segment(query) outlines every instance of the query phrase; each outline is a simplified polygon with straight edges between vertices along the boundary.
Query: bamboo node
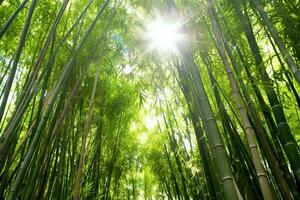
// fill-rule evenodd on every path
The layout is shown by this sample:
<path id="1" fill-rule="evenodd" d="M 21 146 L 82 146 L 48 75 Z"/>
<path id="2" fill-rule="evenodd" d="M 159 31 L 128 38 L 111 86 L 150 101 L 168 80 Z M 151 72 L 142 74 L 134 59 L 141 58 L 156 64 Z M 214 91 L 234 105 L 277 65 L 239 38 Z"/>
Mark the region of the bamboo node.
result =
<path id="1" fill-rule="evenodd" d="M 277 125 L 280 126 L 288 123 L 286 122 L 281 122 Z"/>
<path id="2" fill-rule="evenodd" d="M 249 147 L 250 149 L 257 148 L 257 145 L 255 144 L 251 145 L 249 145 Z"/>
<path id="3" fill-rule="evenodd" d="M 262 176 L 267 177 L 265 173 L 262 172 L 258 172 L 257 175 L 257 177 L 261 177 Z"/>
<path id="4" fill-rule="evenodd" d="M 288 142 L 284 144 L 285 147 L 289 145 L 294 145 L 294 142 Z"/>
<path id="5" fill-rule="evenodd" d="M 277 107 L 282 107 L 281 104 L 277 104 L 271 107 L 273 109 Z"/>
<path id="6" fill-rule="evenodd" d="M 230 176 L 225 176 L 222 178 L 222 182 L 223 182 L 228 179 L 234 179 Z"/>
<path id="7" fill-rule="evenodd" d="M 207 118 L 205 121 L 207 122 L 211 120 L 214 120 L 214 117 L 209 117 L 211 118 Z"/>
<path id="8" fill-rule="evenodd" d="M 214 149 L 216 149 L 218 147 L 223 147 L 224 148 L 223 144 L 216 144 L 215 146 L 214 144 Z"/>

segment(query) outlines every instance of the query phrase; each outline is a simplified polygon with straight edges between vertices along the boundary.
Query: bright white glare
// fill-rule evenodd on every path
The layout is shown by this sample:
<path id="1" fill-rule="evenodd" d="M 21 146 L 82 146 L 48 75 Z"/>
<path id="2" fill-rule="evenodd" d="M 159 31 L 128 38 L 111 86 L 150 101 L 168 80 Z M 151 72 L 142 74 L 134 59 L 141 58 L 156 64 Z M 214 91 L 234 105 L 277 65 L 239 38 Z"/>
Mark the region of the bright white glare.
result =
<path id="1" fill-rule="evenodd" d="M 180 41 L 184 40 L 184 34 L 180 31 L 181 29 L 182 24 L 180 20 L 176 21 L 172 21 L 165 19 L 161 17 L 157 17 L 155 20 L 151 21 L 150 22 L 147 27 L 146 26 L 147 30 L 146 36 L 150 43 L 149 49 L 150 51 L 155 49 L 162 52 L 176 52 L 177 50 L 177 46 Z"/>
<path id="2" fill-rule="evenodd" d="M 127 63 L 123 69 L 123 73 L 127 75 L 128 74 L 130 74 L 133 70 L 133 68 L 129 65 Z"/>
<path id="3" fill-rule="evenodd" d="M 141 144 L 145 144 L 148 138 L 148 137 L 147 133 L 142 133 L 139 138 Z"/>
<path id="4" fill-rule="evenodd" d="M 147 129 L 149 130 L 154 128 L 155 126 L 156 128 L 157 120 L 155 116 L 151 116 L 147 115 L 144 119 L 145 124 Z"/>

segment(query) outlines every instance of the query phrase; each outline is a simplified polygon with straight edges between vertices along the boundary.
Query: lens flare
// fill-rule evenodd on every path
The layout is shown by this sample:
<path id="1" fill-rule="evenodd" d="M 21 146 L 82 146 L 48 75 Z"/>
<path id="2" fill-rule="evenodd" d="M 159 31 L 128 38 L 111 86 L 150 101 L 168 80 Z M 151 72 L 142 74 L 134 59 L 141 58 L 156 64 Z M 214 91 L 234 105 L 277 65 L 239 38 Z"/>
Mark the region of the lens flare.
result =
<path id="1" fill-rule="evenodd" d="M 181 28 L 182 24 L 180 20 L 171 22 L 173 21 L 160 17 L 159 17 L 154 20 L 149 22 L 147 26 L 147 31 L 146 35 L 147 39 L 149 42 L 149 46 L 148 51 L 157 50 L 161 52 L 176 52 L 177 50 L 178 43 L 183 40 L 185 39 L 184 35 L 181 31 Z"/>

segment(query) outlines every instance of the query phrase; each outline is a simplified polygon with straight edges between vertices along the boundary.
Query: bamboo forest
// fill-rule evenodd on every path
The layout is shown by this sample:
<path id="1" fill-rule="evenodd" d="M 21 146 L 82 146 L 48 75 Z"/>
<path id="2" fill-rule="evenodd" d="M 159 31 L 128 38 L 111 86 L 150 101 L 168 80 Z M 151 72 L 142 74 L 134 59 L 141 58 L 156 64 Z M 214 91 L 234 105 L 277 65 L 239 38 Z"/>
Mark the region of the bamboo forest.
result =
<path id="1" fill-rule="evenodd" d="M 300 0 L 0 0 L 0 200 L 193 200 L 300 200 Z"/>

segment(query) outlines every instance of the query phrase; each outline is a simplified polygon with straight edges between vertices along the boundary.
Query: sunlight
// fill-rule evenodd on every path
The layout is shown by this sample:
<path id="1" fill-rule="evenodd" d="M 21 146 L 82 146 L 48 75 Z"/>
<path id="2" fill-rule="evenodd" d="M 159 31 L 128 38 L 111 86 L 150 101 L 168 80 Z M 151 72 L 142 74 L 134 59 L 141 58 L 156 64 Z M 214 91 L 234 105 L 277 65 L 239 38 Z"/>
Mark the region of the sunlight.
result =
<path id="1" fill-rule="evenodd" d="M 127 63 L 123 69 L 123 72 L 125 75 L 130 74 L 133 70 L 133 68 L 128 64 Z"/>
<path id="2" fill-rule="evenodd" d="M 146 134 L 145 132 L 141 134 L 139 138 L 140 144 L 145 144 L 148 138 L 147 132 Z"/>
<path id="3" fill-rule="evenodd" d="M 177 50 L 177 46 L 180 41 L 184 40 L 184 34 L 180 31 L 182 24 L 183 23 L 179 20 L 175 21 L 175 22 L 162 17 L 158 17 L 154 20 L 149 22 L 147 26 L 147 31 L 146 36 L 150 43 L 149 49 L 147 50 L 151 51 L 155 49 L 162 52 L 176 52 Z"/>
<path id="4" fill-rule="evenodd" d="M 146 128 L 149 130 L 154 128 L 154 126 L 155 128 L 157 124 L 157 120 L 156 116 L 152 116 L 146 115 L 148 116 L 145 116 L 144 120 Z"/>

